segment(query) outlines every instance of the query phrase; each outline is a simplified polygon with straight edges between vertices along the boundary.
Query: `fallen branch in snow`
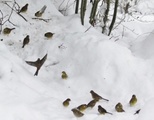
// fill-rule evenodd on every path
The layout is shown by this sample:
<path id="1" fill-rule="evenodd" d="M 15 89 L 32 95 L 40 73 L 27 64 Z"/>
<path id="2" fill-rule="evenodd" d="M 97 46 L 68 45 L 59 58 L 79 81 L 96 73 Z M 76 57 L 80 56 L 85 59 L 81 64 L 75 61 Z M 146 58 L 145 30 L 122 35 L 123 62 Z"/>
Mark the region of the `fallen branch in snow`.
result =
<path id="1" fill-rule="evenodd" d="M 31 18 L 37 20 L 41 20 L 45 22 L 48 22 L 53 19 L 49 19 L 37 18 Z"/>

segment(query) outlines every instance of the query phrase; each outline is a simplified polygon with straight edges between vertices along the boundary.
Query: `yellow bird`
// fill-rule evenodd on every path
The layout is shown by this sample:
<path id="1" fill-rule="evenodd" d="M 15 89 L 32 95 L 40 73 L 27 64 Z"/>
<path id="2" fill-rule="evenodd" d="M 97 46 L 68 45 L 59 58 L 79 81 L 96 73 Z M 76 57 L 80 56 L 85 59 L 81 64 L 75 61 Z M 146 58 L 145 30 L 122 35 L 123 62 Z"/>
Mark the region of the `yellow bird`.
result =
<path id="1" fill-rule="evenodd" d="M 3 29 L 3 34 L 10 34 L 12 30 L 16 29 L 14 28 L 9 28 L 7 27 Z"/>
<path id="2" fill-rule="evenodd" d="M 82 117 L 84 114 L 75 108 L 71 110 L 76 117 Z"/>
<path id="3" fill-rule="evenodd" d="M 117 112 L 126 112 L 123 110 L 123 106 L 120 102 L 116 104 L 115 109 Z"/>
<path id="4" fill-rule="evenodd" d="M 45 10 L 46 10 L 47 6 L 45 5 L 40 9 L 42 10 L 37 11 L 35 14 L 36 17 L 41 17 Z"/>
<path id="5" fill-rule="evenodd" d="M 106 101 L 110 101 L 107 99 L 103 98 L 92 90 L 90 92 L 92 96 L 92 98 L 96 100 L 97 101 L 101 100 L 102 99 Z"/>
<path id="6" fill-rule="evenodd" d="M 47 38 L 52 38 L 52 37 L 54 34 L 55 33 L 48 32 L 43 35 Z"/>
<path id="7" fill-rule="evenodd" d="M 63 106 L 68 107 L 69 106 L 69 102 L 72 100 L 69 98 L 68 98 L 63 102 Z"/>
<path id="8" fill-rule="evenodd" d="M 68 77 L 68 76 L 65 71 L 62 71 L 62 76 L 61 74 L 62 79 L 67 79 Z"/>
<path id="9" fill-rule="evenodd" d="M 132 95 L 132 97 L 129 102 L 130 106 L 134 106 L 137 102 L 137 98 L 136 95 Z"/>
<path id="10" fill-rule="evenodd" d="M 80 111 L 84 111 L 87 107 L 87 105 L 85 104 L 83 104 L 79 106 L 76 108 Z"/>

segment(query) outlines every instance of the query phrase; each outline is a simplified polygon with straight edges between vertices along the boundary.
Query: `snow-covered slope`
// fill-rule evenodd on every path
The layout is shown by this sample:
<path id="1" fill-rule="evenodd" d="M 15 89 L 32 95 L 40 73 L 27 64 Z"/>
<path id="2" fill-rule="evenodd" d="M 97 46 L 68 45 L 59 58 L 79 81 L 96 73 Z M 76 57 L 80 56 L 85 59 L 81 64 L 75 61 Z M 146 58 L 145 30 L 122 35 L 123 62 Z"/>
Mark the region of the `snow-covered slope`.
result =
<path id="1" fill-rule="evenodd" d="M 80 16 L 72 14 L 68 16 L 63 16 L 57 9 L 59 4 L 54 0 L 46 0 L 45 2 L 42 0 L 34 0 L 30 1 L 26 0 L 22 1 L 18 0 L 17 3 L 22 6 L 29 2 L 28 12 L 24 13 L 20 13 L 29 21 L 24 21 L 21 17 L 14 12 L 13 13 L 10 20 L 17 26 L 14 26 L 8 22 L 2 27 L 15 27 L 15 29 L 8 35 L 1 34 L 0 51 L 0 100 L 0 118 L 4 120 L 49 120 L 53 119 L 60 120 L 72 120 L 76 119 L 71 110 L 73 108 L 84 103 L 86 104 L 92 100 L 90 90 L 93 90 L 103 97 L 109 99 L 109 103 L 103 100 L 99 101 L 93 109 L 87 109 L 84 113 L 85 115 L 80 119 L 87 120 L 102 120 L 100 119 L 109 120 L 143 120 L 143 118 L 147 118 L 149 112 L 144 112 L 151 106 L 153 106 L 153 102 L 147 102 L 154 97 L 154 80 L 154 69 L 153 52 L 148 53 L 153 50 L 152 41 L 152 37 L 149 37 L 150 41 L 147 45 L 142 42 L 140 46 L 143 45 L 145 50 L 151 43 L 150 51 L 144 52 L 143 56 L 148 56 L 148 60 L 139 57 L 137 53 L 141 53 L 143 51 L 142 47 L 135 46 L 135 43 L 132 43 L 133 47 L 130 49 L 116 42 L 110 41 L 109 38 L 93 28 L 92 28 L 85 32 L 89 26 L 88 21 L 85 26 L 80 25 Z M 34 76 L 36 68 L 25 63 L 25 61 L 35 61 L 39 58 L 42 58 L 46 53 L 48 54 L 47 59 L 40 70 L 38 76 Z M 47 9 L 41 18 L 50 20 L 48 22 L 33 19 L 35 12 L 39 10 L 43 5 L 47 5 Z M 98 115 L 97 105 L 101 105 L 109 111 L 113 113 L 113 115 Z M 115 106 L 118 102 L 122 102 L 125 112 L 123 113 L 117 113 L 115 110 Z M 138 99 L 136 106 L 132 107 L 129 106 L 129 100 L 134 93 Z M 10 9 L 7 5 L 0 3 L 4 15 L 8 15 Z M 26 35 L 30 35 L 30 40 L 29 44 L 22 48 L 22 44 L 23 40 Z M 70 107 L 63 107 L 62 103 L 66 98 L 71 98 Z M 55 33 L 52 39 L 48 39 L 44 37 L 44 34 L 49 31 Z M 68 76 L 67 80 L 61 79 L 62 71 L 66 72 Z M 141 113 L 138 115 L 134 115 L 135 111 L 141 108 Z"/>

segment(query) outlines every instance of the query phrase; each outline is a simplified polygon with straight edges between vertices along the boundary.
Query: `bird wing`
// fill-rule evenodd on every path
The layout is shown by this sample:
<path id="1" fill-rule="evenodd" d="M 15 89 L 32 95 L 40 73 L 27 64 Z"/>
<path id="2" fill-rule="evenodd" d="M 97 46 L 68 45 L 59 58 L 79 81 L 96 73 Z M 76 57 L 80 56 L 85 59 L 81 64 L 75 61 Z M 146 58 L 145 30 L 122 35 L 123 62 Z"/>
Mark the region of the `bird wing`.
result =
<path id="1" fill-rule="evenodd" d="M 47 53 L 40 61 L 41 67 L 43 65 L 47 58 Z"/>
<path id="2" fill-rule="evenodd" d="M 38 62 L 40 62 L 40 61 L 39 57 L 36 61 L 25 61 L 26 63 L 32 66 L 37 67 Z"/>

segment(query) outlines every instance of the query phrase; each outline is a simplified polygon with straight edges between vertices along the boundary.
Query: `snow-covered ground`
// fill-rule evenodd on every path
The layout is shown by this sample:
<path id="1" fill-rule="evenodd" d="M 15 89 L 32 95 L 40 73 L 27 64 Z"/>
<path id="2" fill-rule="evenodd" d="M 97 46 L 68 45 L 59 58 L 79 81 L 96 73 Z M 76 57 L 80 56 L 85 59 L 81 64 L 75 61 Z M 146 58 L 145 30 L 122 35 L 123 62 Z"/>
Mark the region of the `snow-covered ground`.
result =
<path id="1" fill-rule="evenodd" d="M 81 25 L 79 13 L 75 16 L 71 10 L 75 7 L 74 0 L 69 1 L 71 6 L 67 7 L 70 9 L 63 9 L 67 3 L 61 4 L 61 0 L 33 0 L 25 0 L 23 1 L 17 0 L 17 2 L 21 7 L 27 3 L 29 3 L 28 10 L 26 13 L 20 13 L 28 20 L 27 22 L 20 16 L 14 12 L 12 13 L 10 21 L 17 26 L 14 26 L 8 22 L 3 25 L 3 28 L 7 27 L 16 28 L 8 35 L 0 34 L 0 67 L 0 120 L 73 120 L 77 119 L 70 110 L 82 104 L 86 104 L 92 100 L 90 90 L 93 90 L 103 97 L 109 99 L 108 102 L 100 100 L 93 109 L 88 109 L 83 112 L 84 116 L 78 119 L 85 120 L 146 120 L 152 120 L 154 116 L 154 40 L 153 42 L 154 33 L 153 29 L 154 23 L 153 24 L 154 17 L 149 15 L 154 11 L 154 6 L 147 7 L 154 1 L 147 0 L 146 4 L 144 4 L 144 0 L 141 0 L 137 8 L 139 10 L 145 14 L 147 13 L 148 22 L 134 21 L 121 23 L 131 29 L 124 31 L 124 36 L 117 39 L 115 36 L 121 34 L 120 28 L 113 30 L 113 38 L 104 35 L 96 29 L 91 27 L 86 33 L 85 31 L 91 26 L 88 23 L 88 15 L 87 15 L 85 27 Z M 36 68 L 27 64 L 25 61 L 35 61 L 39 58 L 41 58 L 46 54 L 48 54 L 47 59 L 40 70 L 38 76 L 34 76 Z M 48 7 L 42 17 L 44 19 L 49 19 L 48 22 L 33 19 L 35 12 L 41 9 L 45 5 Z M 11 10 L 7 5 L 0 3 L 0 9 L 6 17 L 10 14 Z M 99 115 L 98 108 L 99 104 L 114 115 L 104 114 L 106 115 Z M 115 106 L 118 102 L 122 102 L 125 112 L 121 113 L 116 113 Z M 129 101 L 134 93 L 137 97 L 138 101 L 134 107 L 129 107 Z M 26 35 L 30 35 L 30 42 L 22 49 L 22 42 Z M 44 38 L 44 34 L 49 31 L 55 33 L 51 39 Z M 68 107 L 64 107 L 61 103 L 68 98 L 72 99 Z M 67 80 L 61 79 L 62 71 L 66 72 L 68 76 Z M 58 9 L 65 10 L 65 16 L 58 11 Z M 140 113 L 135 115 L 134 114 L 138 109 L 142 109 Z M 145 11 L 142 11 L 141 7 L 145 7 Z M 12 1 L 7 3 L 12 5 Z"/>

